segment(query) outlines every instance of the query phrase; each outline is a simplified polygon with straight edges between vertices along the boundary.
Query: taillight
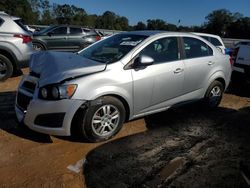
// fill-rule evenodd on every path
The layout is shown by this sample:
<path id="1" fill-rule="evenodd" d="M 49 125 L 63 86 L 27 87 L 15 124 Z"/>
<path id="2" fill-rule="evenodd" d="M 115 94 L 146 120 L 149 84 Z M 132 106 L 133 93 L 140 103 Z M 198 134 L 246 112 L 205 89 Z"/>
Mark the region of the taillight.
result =
<path id="1" fill-rule="evenodd" d="M 101 36 L 97 35 L 96 37 L 96 41 L 101 40 Z"/>
<path id="2" fill-rule="evenodd" d="M 231 56 L 229 60 L 229 61 L 231 65 L 232 66 L 233 66 L 234 60 Z"/>
<path id="3" fill-rule="evenodd" d="M 23 39 L 23 43 L 26 43 L 24 44 L 31 42 L 32 40 L 33 39 L 29 36 L 20 34 L 17 34 L 13 36 L 19 38 Z"/>

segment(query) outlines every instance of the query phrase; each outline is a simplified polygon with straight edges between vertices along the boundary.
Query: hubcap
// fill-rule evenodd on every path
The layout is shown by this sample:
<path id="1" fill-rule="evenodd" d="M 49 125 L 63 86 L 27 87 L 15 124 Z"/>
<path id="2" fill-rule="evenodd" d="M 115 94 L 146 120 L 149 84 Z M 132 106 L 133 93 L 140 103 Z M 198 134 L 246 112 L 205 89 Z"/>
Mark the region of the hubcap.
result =
<path id="1" fill-rule="evenodd" d="M 107 105 L 100 107 L 95 113 L 92 119 L 92 129 L 96 135 L 100 136 L 104 136 L 111 135 L 116 129 L 119 123 L 120 118 L 120 114 L 118 110 L 115 106 L 111 105 Z"/>
<path id="2" fill-rule="evenodd" d="M 210 105 L 215 106 L 213 105 L 217 105 L 220 100 L 222 94 L 221 90 L 219 86 L 215 86 L 211 91 L 209 97 L 209 101 Z"/>

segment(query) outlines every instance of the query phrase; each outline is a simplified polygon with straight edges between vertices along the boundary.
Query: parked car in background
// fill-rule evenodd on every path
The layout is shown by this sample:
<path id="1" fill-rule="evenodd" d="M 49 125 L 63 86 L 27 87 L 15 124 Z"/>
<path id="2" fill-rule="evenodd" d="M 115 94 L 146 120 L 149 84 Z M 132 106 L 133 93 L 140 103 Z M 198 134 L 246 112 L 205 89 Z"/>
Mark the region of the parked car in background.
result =
<path id="1" fill-rule="evenodd" d="M 91 46 L 77 53 L 47 52 L 37 53 L 32 56 L 30 66 L 30 74 L 23 77 L 18 89 L 16 108 L 17 118 L 33 130 L 44 133 L 58 135 L 70 135 L 72 130 L 76 128 L 81 135 L 93 142 L 109 139 L 121 129 L 123 122 L 129 120 L 165 110 L 171 107 L 193 101 L 202 100 L 208 107 L 213 108 L 219 105 L 224 91 L 230 82 L 231 66 L 228 56 L 221 53 L 206 40 L 196 35 L 186 33 L 149 31 L 139 31 L 135 32 L 128 32 L 114 35 Z"/>
<path id="2" fill-rule="evenodd" d="M 220 36 L 211 34 L 203 33 L 193 33 L 207 40 L 215 46 L 224 54 L 226 54 L 226 48 Z"/>
<path id="3" fill-rule="evenodd" d="M 54 25 L 33 34 L 33 45 L 34 49 L 38 51 L 47 50 L 66 51 L 70 52 L 74 52 L 78 51 L 95 42 L 101 39 L 101 37 L 95 30 L 76 26 L 58 25 Z"/>
<path id="4" fill-rule="evenodd" d="M 31 44 L 32 39 L 30 33 L 21 22 L 21 19 L 17 17 L 13 17 L 3 12 L 0 12 L 0 81 L 6 80 L 8 78 L 12 76 L 13 72 L 15 72 L 19 70 L 24 67 L 28 66 L 28 63 L 30 56 L 33 52 L 32 43 Z"/>
<path id="5" fill-rule="evenodd" d="M 233 80 L 238 79 L 243 79 L 247 81 L 250 81 L 250 42 L 238 42 L 235 47 L 232 55 L 234 59 L 233 70 Z"/>
<path id="6" fill-rule="evenodd" d="M 27 25 L 25 25 L 26 28 L 29 32 L 34 33 L 35 31 L 35 29 Z"/>

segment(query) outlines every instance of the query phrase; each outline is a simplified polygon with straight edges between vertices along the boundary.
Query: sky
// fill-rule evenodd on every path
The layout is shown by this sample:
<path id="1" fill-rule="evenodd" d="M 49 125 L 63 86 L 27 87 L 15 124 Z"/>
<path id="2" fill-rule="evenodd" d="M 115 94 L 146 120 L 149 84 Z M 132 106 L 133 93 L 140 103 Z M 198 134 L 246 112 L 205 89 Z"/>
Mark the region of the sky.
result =
<path id="1" fill-rule="evenodd" d="M 124 16 L 128 18 L 130 25 L 135 25 L 139 21 L 143 21 L 145 24 L 148 19 L 161 19 L 168 23 L 177 24 L 180 19 L 180 25 L 188 26 L 192 26 L 196 25 L 199 26 L 205 22 L 205 17 L 214 10 L 222 9 L 226 9 L 233 13 L 238 12 L 245 16 L 250 17 L 250 0 L 50 0 L 51 4 L 55 3 L 60 4 L 68 4 L 83 8 L 89 14 L 93 14 L 102 15 L 106 11 L 111 11 L 115 13 L 120 16 Z"/>

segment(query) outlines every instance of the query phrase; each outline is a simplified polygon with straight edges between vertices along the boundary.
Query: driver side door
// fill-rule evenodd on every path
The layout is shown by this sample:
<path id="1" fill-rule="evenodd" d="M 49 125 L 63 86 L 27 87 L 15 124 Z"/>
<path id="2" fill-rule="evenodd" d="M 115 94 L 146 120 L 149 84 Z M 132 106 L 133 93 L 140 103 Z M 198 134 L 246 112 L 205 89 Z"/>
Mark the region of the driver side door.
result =
<path id="1" fill-rule="evenodd" d="M 179 42 L 178 37 L 167 37 L 156 40 L 144 48 L 138 55 L 139 58 L 142 55 L 148 56 L 154 59 L 154 63 L 152 65 L 143 67 L 143 66 L 136 67 L 132 70 L 134 102 L 134 115 L 137 116 L 145 115 L 149 113 L 163 110 L 167 107 L 173 104 L 176 99 L 177 98 L 182 95 L 183 84 L 184 78 L 184 66 L 183 62 L 180 57 Z"/>

